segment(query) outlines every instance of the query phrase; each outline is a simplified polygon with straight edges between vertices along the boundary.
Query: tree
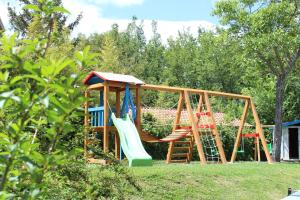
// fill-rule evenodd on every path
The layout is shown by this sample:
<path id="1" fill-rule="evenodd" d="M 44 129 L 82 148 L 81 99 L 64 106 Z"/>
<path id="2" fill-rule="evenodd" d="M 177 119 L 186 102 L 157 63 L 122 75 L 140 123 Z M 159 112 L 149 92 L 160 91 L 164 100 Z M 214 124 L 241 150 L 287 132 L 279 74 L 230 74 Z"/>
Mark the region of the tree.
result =
<path id="1" fill-rule="evenodd" d="M 118 49 L 120 50 L 120 54 L 119 58 L 120 66 L 123 69 L 119 69 L 124 73 L 129 73 L 133 75 L 138 75 L 142 71 L 144 67 L 143 62 L 144 58 L 143 57 L 144 51 L 145 53 L 146 40 L 143 29 L 143 21 L 139 24 L 137 24 L 137 18 L 133 16 L 132 22 L 128 24 L 127 29 L 123 32 L 120 33 L 118 39 Z"/>
<path id="2" fill-rule="evenodd" d="M 55 28 L 52 26 L 56 25 L 57 33 L 62 34 L 66 26 L 71 32 L 78 24 L 83 15 L 79 14 L 75 20 L 69 24 L 66 23 L 68 17 L 66 14 L 66 9 L 64 9 L 62 4 L 62 0 L 55 0 L 51 1 L 45 0 L 18 0 L 22 8 L 19 13 L 15 8 L 8 5 L 9 20 L 12 27 L 14 31 L 19 33 L 20 35 L 25 36 L 28 32 L 30 26 L 34 20 L 38 21 L 39 19 L 40 25 L 38 31 L 45 34 L 51 32 Z M 43 15 L 40 13 L 46 13 L 43 11 L 49 10 L 50 7 L 52 10 L 50 15 Z"/>
<path id="3" fill-rule="evenodd" d="M 298 65 L 300 54 L 300 41 L 299 37 L 300 33 L 300 14 L 299 10 L 300 2 L 289 0 L 230 0 L 228 1 L 222 0 L 216 3 L 216 7 L 214 14 L 220 16 L 222 24 L 228 26 L 228 32 L 240 40 L 240 42 L 244 47 L 244 49 L 250 59 L 255 59 L 263 68 L 276 77 L 276 95 L 275 122 L 275 135 L 273 156 L 275 161 L 280 161 L 282 126 L 284 91 L 286 80 L 288 76 Z"/>
<path id="4" fill-rule="evenodd" d="M 117 25 L 113 25 L 112 30 L 104 34 L 104 37 L 100 53 L 101 60 L 102 62 L 100 63 L 101 67 L 101 70 L 106 71 L 118 73 L 123 73 L 119 70 L 121 69 L 119 60 L 120 52 L 119 48 L 118 47 L 118 37 L 119 39 L 118 27 Z"/>
<path id="5" fill-rule="evenodd" d="M 36 33 L 34 38 L 21 38 L 14 34 L 9 37 L 5 35 L 0 39 L 0 108 L 0 149 L 1 153 L 0 158 L 0 172 L 1 176 L 0 185 L 0 199 L 34 199 L 41 195 L 45 186 L 42 181 L 45 173 L 66 162 L 68 158 L 73 157 L 75 152 L 66 151 L 65 147 L 59 144 L 61 139 L 70 132 L 74 131 L 74 127 L 70 122 L 70 118 L 81 116 L 81 112 L 80 107 L 84 101 L 80 87 L 83 76 L 82 71 L 78 71 L 78 66 L 87 67 L 92 57 L 88 53 L 88 47 L 82 52 L 77 52 L 71 56 L 55 56 L 47 57 L 45 53 L 48 48 L 48 40 L 52 40 L 53 34 L 46 36 Z M 40 13 L 35 13 L 35 17 L 40 14 L 46 17 L 58 12 L 64 12 L 63 8 L 58 11 L 53 10 L 51 7 L 44 7 Z M 42 133 L 47 139 L 47 144 L 42 144 L 38 137 L 35 137 L 37 132 Z M 47 152 L 41 151 L 40 146 L 47 146 Z M 34 8 L 34 5 L 28 5 L 28 8 Z M 46 4 L 52 1 L 44 1 Z"/>
<path id="6" fill-rule="evenodd" d="M 198 83 L 200 83 L 200 87 L 211 90 L 219 90 L 234 93 L 240 93 L 243 86 L 243 82 L 241 78 L 245 69 L 243 67 L 239 67 L 241 63 L 242 57 L 240 54 L 240 46 L 237 41 L 233 38 L 228 36 L 227 32 L 220 29 L 217 33 L 207 32 L 202 31 L 199 35 L 198 39 L 199 45 L 199 70 Z"/>

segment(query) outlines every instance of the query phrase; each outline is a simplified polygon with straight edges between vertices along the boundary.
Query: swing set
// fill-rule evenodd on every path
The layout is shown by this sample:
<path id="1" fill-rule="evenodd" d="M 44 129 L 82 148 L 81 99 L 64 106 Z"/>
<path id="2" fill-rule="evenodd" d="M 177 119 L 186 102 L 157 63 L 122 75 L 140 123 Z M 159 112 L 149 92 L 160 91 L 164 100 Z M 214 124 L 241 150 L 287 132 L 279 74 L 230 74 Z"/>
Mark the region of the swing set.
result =
<path id="1" fill-rule="evenodd" d="M 146 84 L 133 76 L 92 71 L 82 82 L 87 86 L 85 93 L 86 100 L 85 105 L 85 115 L 84 122 L 85 130 L 84 151 L 87 161 L 91 163 L 106 163 L 106 161 L 93 158 L 93 154 L 89 150 L 89 145 L 93 145 L 96 133 L 102 134 L 102 143 L 104 152 L 108 153 L 111 147 L 109 137 L 111 134 L 114 139 L 114 151 L 116 159 L 120 159 L 120 140 L 118 131 L 115 126 L 111 123 L 111 116 L 113 112 L 116 117 L 124 117 L 125 113 L 131 112 L 133 121 L 139 135 L 140 140 L 147 142 L 168 142 L 169 144 L 166 163 L 189 163 L 191 160 L 193 147 L 196 145 L 201 164 L 205 164 L 210 161 L 226 164 L 227 163 L 220 135 L 218 130 L 210 101 L 210 97 L 223 97 L 231 99 L 239 99 L 245 102 L 243 114 L 242 114 L 230 162 L 235 162 L 242 141 L 242 149 L 244 144 L 243 139 L 252 137 L 255 138 L 258 160 L 260 160 L 260 141 L 269 164 L 272 162 L 267 146 L 265 138 L 255 106 L 251 97 L 243 95 L 196 89 L 153 85 Z M 141 103 L 141 91 L 150 90 L 167 92 L 179 94 L 176 113 L 171 133 L 164 138 L 157 138 L 144 131 L 142 126 L 141 119 L 142 106 Z M 247 134 L 243 133 L 244 124 L 250 108 L 254 119 L 256 132 Z M 99 91 L 99 106 L 90 107 L 91 96 L 91 92 Z M 189 125 L 181 124 L 181 115 L 184 108 L 187 112 Z M 198 103 L 196 111 L 193 110 L 190 99 L 191 95 L 197 95 Z M 114 92 L 115 101 L 109 103 Z M 123 104 L 121 108 L 121 97 L 124 91 Z"/>

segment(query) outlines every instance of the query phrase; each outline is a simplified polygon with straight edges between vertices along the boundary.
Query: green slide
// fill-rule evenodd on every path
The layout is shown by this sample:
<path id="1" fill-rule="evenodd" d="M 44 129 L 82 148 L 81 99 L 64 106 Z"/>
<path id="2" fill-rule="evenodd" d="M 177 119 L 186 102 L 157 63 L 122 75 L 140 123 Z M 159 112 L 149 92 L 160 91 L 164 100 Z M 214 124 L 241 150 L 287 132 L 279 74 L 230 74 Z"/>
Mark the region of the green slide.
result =
<path id="1" fill-rule="evenodd" d="M 116 117 L 113 112 L 111 116 L 111 117 L 114 124 L 118 131 L 122 148 L 123 151 L 127 158 L 129 162 L 129 166 L 151 166 L 152 164 L 152 158 L 145 150 L 143 146 L 138 132 L 135 126 L 132 122 L 128 114 L 127 114 L 125 119 L 121 118 L 116 118 Z"/>

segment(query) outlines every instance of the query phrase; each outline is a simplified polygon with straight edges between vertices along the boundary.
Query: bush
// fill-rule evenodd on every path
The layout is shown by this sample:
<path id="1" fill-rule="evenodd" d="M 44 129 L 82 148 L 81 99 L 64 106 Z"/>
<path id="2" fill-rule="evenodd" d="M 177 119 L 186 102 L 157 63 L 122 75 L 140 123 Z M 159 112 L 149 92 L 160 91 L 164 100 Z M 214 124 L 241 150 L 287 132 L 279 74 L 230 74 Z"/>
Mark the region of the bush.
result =
<path id="1" fill-rule="evenodd" d="M 154 116 L 149 113 L 145 113 L 142 117 L 143 131 L 144 129 L 147 133 L 152 135 L 158 138 L 163 138 L 170 134 L 172 130 L 172 126 L 171 123 L 167 124 L 164 126 L 157 126 L 157 124 L 161 124 Z M 147 152 L 151 155 L 153 159 L 157 159 L 162 160 L 166 159 L 166 157 L 168 149 L 168 144 L 170 143 L 150 143 L 146 142 L 145 141 L 144 146 Z"/>
<path id="2" fill-rule="evenodd" d="M 43 196 L 44 199 L 57 199 L 61 200 L 68 199 L 124 199 L 135 191 L 140 189 L 132 175 L 129 173 L 128 168 L 121 165 L 115 162 L 110 165 L 106 165 L 86 164 L 83 160 L 77 161 L 75 160 L 45 174 L 44 183 L 47 187 Z"/>

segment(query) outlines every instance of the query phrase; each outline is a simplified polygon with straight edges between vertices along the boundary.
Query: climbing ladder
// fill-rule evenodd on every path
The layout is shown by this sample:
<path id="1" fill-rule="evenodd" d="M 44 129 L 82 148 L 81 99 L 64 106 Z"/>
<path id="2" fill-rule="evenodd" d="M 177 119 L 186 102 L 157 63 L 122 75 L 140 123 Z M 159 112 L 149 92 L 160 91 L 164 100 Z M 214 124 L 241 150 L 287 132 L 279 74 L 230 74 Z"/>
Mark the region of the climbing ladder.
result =
<path id="1" fill-rule="evenodd" d="M 227 162 L 222 144 L 221 138 L 219 134 L 214 116 L 209 99 L 208 95 L 209 94 L 205 93 L 202 95 L 200 95 L 196 117 L 197 115 L 197 126 L 199 129 L 200 135 L 204 150 L 205 156 L 207 161 L 214 162 L 219 162 L 223 163 L 223 164 Z"/>
<path id="2" fill-rule="evenodd" d="M 179 140 L 174 141 L 172 146 L 170 149 L 169 147 L 170 159 L 168 163 L 189 163 L 191 160 L 193 147 L 194 143 L 194 139 L 192 133 L 190 129 L 177 129 L 180 130 L 184 130 L 188 132 L 188 134 L 183 138 Z"/>
<path id="3" fill-rule="evenodd" d="M 205 103 L 201 102 L 199 102 L 198 111 L 200 111 L 196 113 L 197 121 L 197 127 L 199 130 L 202 143 L 206 159 L 206 161 L 213 162 L 220 162 L 220 156 L 216 143 L 216 134 L 214 130 L 218 130 L 214 119 L 211 112 L 209 112 Z"/>
<path id="4" fill-rule="evenodd" d="M 186 93 L 183 99 L 184 99 L 188 106 L 188 111 L 190 114 L 189 118 L 192 123 L 192 126 L 179 126 L 180 119 L 180 115 L 182 108 L 183 100 L 179 101 L 177 112 L 177 115 L 173 129 L 173 132 L 177 130 L 185 130 L 190 132 L 186 136 L 179 140 L 172 141 L 169 146 L 167 158 L 167 163 L 189 163 L 191 160 L 193 147 L 196 142 L 198 150 L 199 150 L 203 153 L 199 153 L 200 160 L 204 165 L 206 161 L 215 162 L 219 162 L 226 163 L 226 160 L 220 137 L 217 128 L 207 94 L 201 95 L 200 96 L 196 114 L 193 114 L 192 110 L 190 106 L 189 100 L 187 101 L 188 96 Z"/>

